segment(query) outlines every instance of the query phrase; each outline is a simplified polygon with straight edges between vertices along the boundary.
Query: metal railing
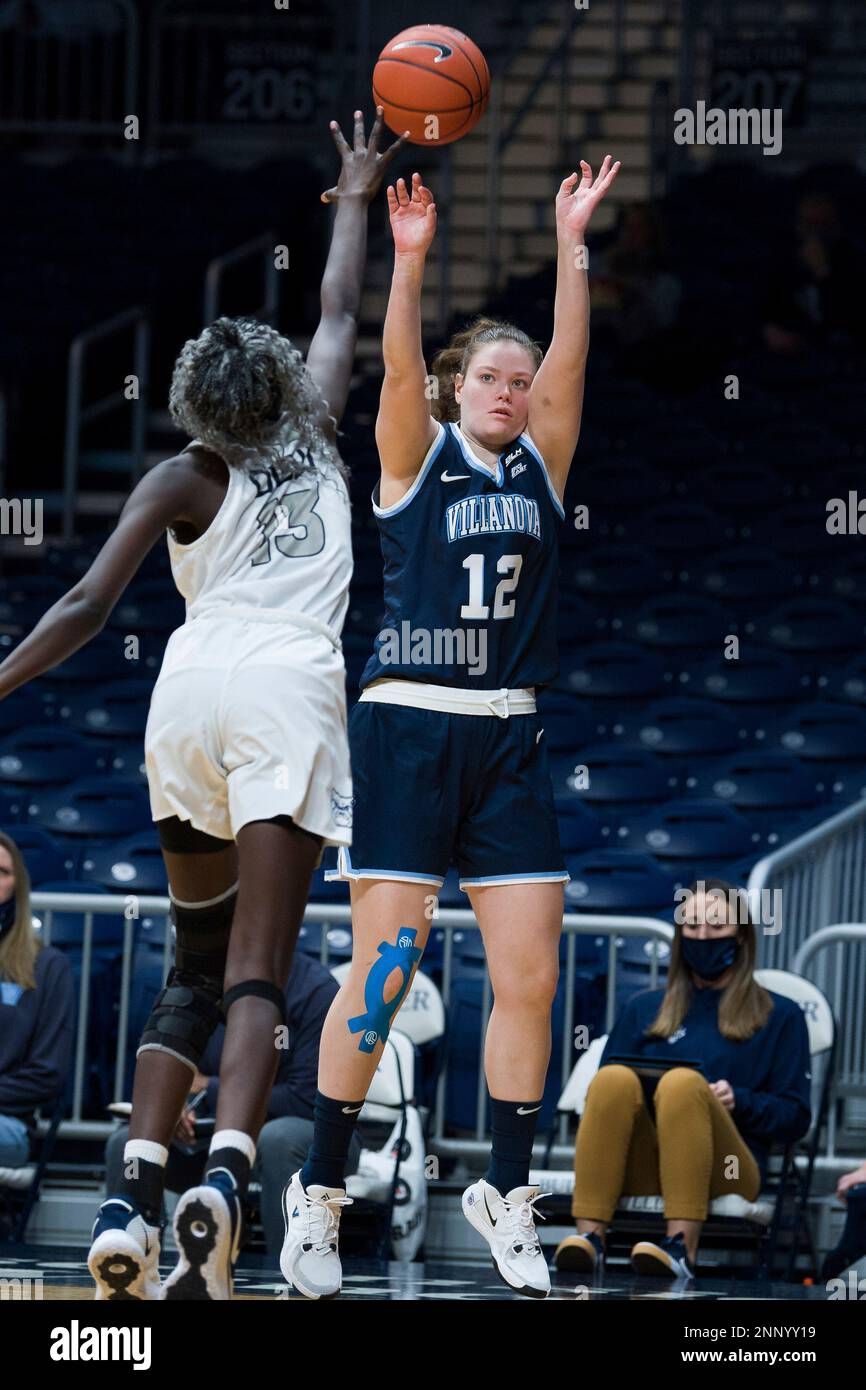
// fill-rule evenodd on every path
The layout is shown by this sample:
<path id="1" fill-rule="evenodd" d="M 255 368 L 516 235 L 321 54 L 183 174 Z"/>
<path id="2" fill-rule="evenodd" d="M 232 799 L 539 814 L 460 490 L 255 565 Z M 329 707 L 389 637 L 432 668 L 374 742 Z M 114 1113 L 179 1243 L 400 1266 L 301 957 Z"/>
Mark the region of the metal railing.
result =
<path id="1" fill-rule="evenodd" d="M 120 408 L 128 409 L 130 414 L 130 486 L 139 480 L 144 471 L 148 392 L 147 385 L 150 333 L 147 315 L 141 308 L 130 308 L 79 334 L 71 344 L 68 363 L 64 469 L 63 537 L 70 540 L 74 535 L 82 430 L 88 424 Z M 85 406 L 85 376 L 88 354 L 93 345 L 115 336 L 125 335 L 131 327 L 133 331 L 132 372 L 138 380 L 137 396 L 130 401 L 122 386 Z"/>
<path id="2" fill-rule="evenodd" d="M 203 311 L 203 326 L 208 326 L 223 312 L 219 304 L 223 295 L 226 272 L 246 262 L 261 261 L 263 273 L 263 299 L 258 307 L 249 311 L 250 316 L 276 326 L 279 303 L 279 288 L 275 257 L 275 235 L 273 231 L 266 231 L 236 248 L 213 259 L 208 265 L 205 276 Z"/>
<path id="3" fill-rule="evenodd" d="M 748 888 L 755 921 L 760 921 L 763 893 L 778 892 L 773 932 L 759 932 L 762 965 L 801 972 L 804 963 L 829 941 L 858 940 L 863 929 L 838 925 L 866 921 L 866 799 L 833 816 L 758 862 L 750 874 Z M 840 950 L 822 959 L 814 981 L 827 994 L 840 1024 L 836 1092 L 844 1102 L 845 1115 L 852 1119 L 866 1109 L 866 941 L 847 955 Z M 838 936 L 843 930 L 852 932 L 852 936 Z"/>
<path id="4" fill-rule="evenodd" d="M 832 1103 L 834 1099 L 843 1101 L 843 1113 L 849 1121 L 848 1127 L 861 1136 L 866 1132 L 866 1032 L 863 1027 L 863 1011 L 866 998 L 866 925 L 861 922 L 839 922 L 820 928 L 811 934 L 796 951 L 790 968 L 797 974 L 807 976 L 807 967 L 818 957 L 815 968 L 808 976 L 827 996 L 839 1028 L 834 1079 L 827 1124 L 828 1158 L 834 1158 L 838 1126 L 838 1107 Z M 855 943 L 854 949 L 846 952 L 842 948 L 847 943 Z"/>
<path id="5" fill-rule="evenodd" d="M 0 16 L 0 70 L 9 77 L 0 89 L 0 132 L 62 133 L 63 137 L 105 135 L 115 142 L 121 137 L 123 118 L 138 112 L 137 89 L 139 36 L 138 17 L 132 0 L 94 0 L 85 16 L 85 6 L 78 5 L 73 16 L 64 0 L 41 0 L 36 7 L 39 21 L 31 30 L 22 23 L 19 6 L 6 6 L 7 16 Z"/>
<path id="6" fill-rule="evenodd" d="M 114 1099 L 123 1098 L 127 1061 L 130 1000 L 136 924 L 146 918 L 164 919 L 162 963 L 165 976 L 171 961 L 171 928 L 168 897 L 153 895 L 112 895 L 36 891 L 30 899 L 46 945 L 51 943 L 54 914 L 74 912 L 82 915 L 80 971 L 71 1117 L 63 1122 L 61 1133 L 70 1138 L 106 1138 L 113 1130 L 113 1122 L 82 1119 L 91 1007 L 91 976 L 94 957 L 94 917 L 104 915 L 123 918 L 119 996 L 117 1002 L 117 1049 L 114 1061 Z M 608 941 L 604 1028 L 609 1032 L 616 1012 L 617 938 L 642 937 L 667 945 L 674 933 L 670 924 L 651 917 L 565 914 L 563 928 L 567 940 L 564 973 L 564 1014 L 560 1043 L 563 1085 L 575 1064 L 574 1031 L 575 984 L 577 976 L 577 936 L 606 936 Z M 474 1138 L 453 1138 L 445 1136 L 446 1116 L 447 1063 L 439 1082 L 433 1117 L 431 1145 L 438 1152 L 473 1157 L 486 1151 L 486 1092 L 483 1063 L 484 1035 L 492 1004 L 491 980 L 484 969 L 478 1044 L 478 1081 Z M 455 933 L 479 928 L 470 909 L 442 909 L 436 915 L 432 928 L 444 931 L 441 992 L 447 1010 L 451 1002 L 454 978 Z M 352 924 L 349 904 L 308 904 L 303 923 L 328 927 Z M 659 950 L 648 954 L 647 984 L 651 987 L 658 983 Z M 321 934 L 320 960 L 327 966 L 330 955 L 326 931 Z M 567 1158 L 571 1147 L 553 1147 L 554 1158 Z M 565 1140 L 567 1119 L 560 1120 L 560 1144 Z"/>
<path id="7" fill-rule="evenodd" d="M 780 889 L 778 930 L 761 934 L 761 965 L 790 969 L 797 952 L 818 929 L 837 923 L 866 921 L 866 800 L 861 800 L 804 833 L 756 863 L 749 877 L 747 889 L 758 915 L 763 891 Z"/>

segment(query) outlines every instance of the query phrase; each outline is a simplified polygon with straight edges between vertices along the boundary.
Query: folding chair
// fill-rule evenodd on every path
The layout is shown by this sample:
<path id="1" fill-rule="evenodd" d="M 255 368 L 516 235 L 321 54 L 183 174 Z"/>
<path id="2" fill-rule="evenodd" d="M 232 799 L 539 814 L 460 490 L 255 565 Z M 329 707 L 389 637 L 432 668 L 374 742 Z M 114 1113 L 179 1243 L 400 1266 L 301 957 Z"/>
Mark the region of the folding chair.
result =
<path id="1" fill-rule="evenodd" d="M 58 1130 L 65 1107 L 65 1077 L 64 1085 L 53 1101 L 38 1110 L 40 1117 L 47 1118 L 48 1126 L 44 1134 L 36 1137 L 35 1142 L 38 1147 L 38 1157 L 19 1168 L 0 1168 L 0 1199 L 4 1216 L 8 1213 L 12 1220 L 11 1229 L 8 1239 L 13 1243 L 23 1243 L 30 1216 L 38 1200 L 41 1184 L 56 1141 Z M 42 1116 L 43 1108 L 47 1113 Z"/>

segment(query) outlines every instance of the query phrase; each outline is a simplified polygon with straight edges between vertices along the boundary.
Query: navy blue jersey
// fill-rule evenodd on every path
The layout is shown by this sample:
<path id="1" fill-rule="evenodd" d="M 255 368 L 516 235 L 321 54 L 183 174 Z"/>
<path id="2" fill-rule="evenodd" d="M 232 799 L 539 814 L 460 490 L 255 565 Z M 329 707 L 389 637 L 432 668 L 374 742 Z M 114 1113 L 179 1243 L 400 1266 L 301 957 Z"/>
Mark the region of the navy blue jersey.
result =
<path id="1" fill-rule="evenodd" d="M 372 497 L 383 552 L 385 613 L 374 653 L 363 670 L 361 688 L 383 676 L 478 689 L 493 689 L 541 686 L 554 680 L 558 671 L 557 632 L 558 532 L 564 513 L 537 448 L 525 432 L 502 450 L 495 472 L 480 460 L 456 424 L 441 426 L 414 482 L 399 503 L 385 509 L 378 505 L 378 483 Z"/>

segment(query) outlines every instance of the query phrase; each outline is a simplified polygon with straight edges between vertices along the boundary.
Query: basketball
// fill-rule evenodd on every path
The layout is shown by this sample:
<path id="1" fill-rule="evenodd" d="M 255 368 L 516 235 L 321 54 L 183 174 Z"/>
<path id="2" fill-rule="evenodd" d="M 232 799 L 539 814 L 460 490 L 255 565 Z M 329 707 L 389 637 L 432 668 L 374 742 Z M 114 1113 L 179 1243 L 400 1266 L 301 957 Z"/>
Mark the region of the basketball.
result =
<path id="1" fill-rule="evenodd" d="M 410 143 L 421 145 L 446 145 L 463 137 L 473 129 L 485 111 L 490 94 L 490 74 L 484 55 L 472 40 L 456 29 L 439 25 L 416 25 L 397 34 L 382 50 L 373 73 L 373 99 L 383 107 L 385 123 L 398 135 L 408 130 Z"/>

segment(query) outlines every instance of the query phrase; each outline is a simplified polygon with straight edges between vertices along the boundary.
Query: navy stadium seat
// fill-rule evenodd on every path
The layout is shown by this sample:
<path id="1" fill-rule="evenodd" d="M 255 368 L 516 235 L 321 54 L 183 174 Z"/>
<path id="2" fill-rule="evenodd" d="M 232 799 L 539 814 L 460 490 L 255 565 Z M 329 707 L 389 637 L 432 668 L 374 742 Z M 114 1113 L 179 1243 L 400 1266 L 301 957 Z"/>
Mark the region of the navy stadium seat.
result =
<path id="1" fill-rule="evenodd" d="M 866 762 L 866 713 L 853 705 L 817 700 L 793 707 L 768 726 L 766 740 L 767 749 L 778 749 L 809 761 L 832 765 L 858 761 Z"/>
<path id="2" fill-rule="evenodd" d="M 642 547 L 611 544 L 602 546 L 596 545 L 577 559 L 572 572 L 572 583 L 577 592 L 589 599 L 608 600 L 620 608 L 620 600 L 654 592 L 657 586 L 656 573 L 658 562 L 654 552 Z M 572 557 L 564 556 L 564 564 Z"/>
<path id="3" fill-rule="evenodd" d="M 735 717 L 723 706 L 714 701 L 680 696 L 672 696 L 653 703 L 644 711 L 626 714 L 613 734 L 613 741 L 623 748 L 639 748 L 673 759 L 715 756 L 734 751 L 741 746 L 740 728 Z"/>
<path id="4" fill-rule="evenodd" d="M 703 592 L 732 604 L 740 600 L 748 602 L 750 613 L 754 613 L 756 604 L 762 607 L 791 593 L 794 580 L 794 565 L 766 548 L 738 545 L 714 551 L 708 555 L 700 567 L 698 582 Z"/>
<path id="5" fill-rule="evenodd" d="M 623 848 L 651 854 L 661 859 L 674 861 L 710 858 L 735 859 L 749 852 L 754 840 L 747 821 L 732 805 L 721 801 L 678 798 L 654 806 L 650 810 L 624 819 L 616 839 Z"/>
<path id="6" fill-rule="evenodd" d="M 736 631 L 736 622 L 733 615 L 716 601 L 701 595 L 674 592 L 670 594 L 663 594 L 648 600 L 622 622 L 622 637 L 652 648 L 672 648 L 687 647 L 690 652 L 699 652 L 703 649 L 720 649 L 727 635 Z"/>
<path id="7" fill-rule="evenodd" d="M 763 650 L 752 643 L 744 643 L 740 659 L 728 659 L 721 654 L 705 659 L 698 667 L 689 683 L 689 693 L 714 699 L 736 707 L 735 714 L 741 705 L 759 709 L 763 706 L 773 714 L 783 702 L 793 703 L 802 698 L 809 681 L 799 672 L 795 663 L 783 651 Z"/>
<path id="8" fill-rule="evenodd" d="M 788 600 L 757 620 L 754 625 L 755 637 L 761 642 L 789 654 L 810 654 L 837 652 L 854 652 L 862 649 L 866 626 L 866 622 L 852 607 L 841 600 L 805 597 Z"/>
<path id="9" fill-rule="evenodd" d="M 112 892 L 121 894 L 164 895 L 168 892 L 167 876 L 157 833 L 151 830 L 134 835 L 106 848 L 95 848 L 82 855 L 79 872 L 83 881 L 95 883 Z"/>
<path id="10" fill-rule="evenodd" d="M 130 739 L 143 737 L 147 721 L 153 682 L 145 679 L 130 679 L 92 691 L 84 692 L 65 702 L 67 726 L 82 733 L 91 733 L 107 739 L 116 738 Z"/>
<path id="11" fill-rule="evenodd" d="M 613 849 L 598 849 L 588 851 L 566 862 L 572 881 L 566 885 L 567 910 L 590 913 L 613 913 L 633 915 L 653 915 L 672 906 L 674 890 L 680 879 L 677 874 L 662 867 L 649 854 Z"/>
<path id="12" fill-rule="evenodd" d="M 640 700 L 663 694 L 666 682 L 665 665 L 658 653 L 646 651 L 635 644 L 622 642 L 598 642 L 590 645 L 580 655 L 579 664 L 569 669 L 564 668 L 558 685 L 582 697 L 601 700 Z"/>
<path id="13" fill-rule="evenodd" d="M 27 725 L 0 740 L 0 775 L 5 781 L 32 785 L 62 785 L 87 774 L 105 770 L 107 762 L 105 751 L 95 747 L 73 730 L 48 724 Z"/>
<path id="14" fill-rule="evenodd" d="M 53 834 L 68 836 L 108 837 L 131 834 L 149 827 L 151 823 L 149 798 L 139 783 L 108 776 L 80 778 L 62 790 L 35 794 L 31 797 L 27 809 L 28 818 Z"/>
<path id="15" fill-rule="evenodd" d="M 561 797 L 570 794 L 579 799 L 591 803 L 654 803 L 669 798 L 673 790 L 672 781 L 662 762 L 651 752 L 622 749 L 611 743 L 593 743 L 582 749 L 577 757 L 570 758 L 554 755 L 551 759 L 551 772 L 555 794 Z M 587 777 L 576 776 L 576 767 L 587 767 Z M 589 785 L 580 785 L 583 780 Z"/>
<path id="16" fill-rule="evenodd" d="M 60 880 L 67 869 L 62 849 L 47 832 L 34 825 L 22 825 L 12 828 L 11 835 L 23 856 L 32 886 L 37 889 L 42 886 L 43 881 Z"/>

